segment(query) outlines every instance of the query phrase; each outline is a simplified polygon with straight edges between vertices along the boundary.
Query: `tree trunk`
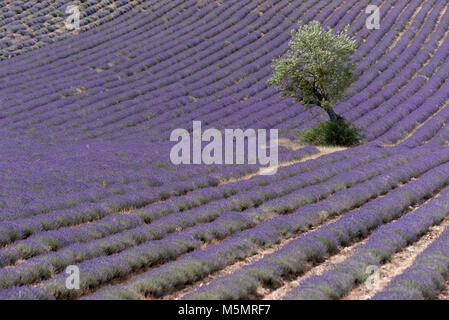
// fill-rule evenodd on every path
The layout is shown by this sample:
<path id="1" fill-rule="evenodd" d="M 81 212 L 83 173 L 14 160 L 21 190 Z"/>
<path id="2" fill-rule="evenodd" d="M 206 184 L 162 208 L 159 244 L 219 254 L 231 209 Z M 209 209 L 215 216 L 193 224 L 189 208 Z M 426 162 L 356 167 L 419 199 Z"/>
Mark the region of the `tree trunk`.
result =
<path id="1" fill-rule="evenodd" d="M 325 110 L 327 111 L 325 112 L 327 112 L 329 116 L 331 121 L 337 120 L 338 119 L 342 117 L 340 116 L 334 112 L 333 108 L 329 108 Z"/>

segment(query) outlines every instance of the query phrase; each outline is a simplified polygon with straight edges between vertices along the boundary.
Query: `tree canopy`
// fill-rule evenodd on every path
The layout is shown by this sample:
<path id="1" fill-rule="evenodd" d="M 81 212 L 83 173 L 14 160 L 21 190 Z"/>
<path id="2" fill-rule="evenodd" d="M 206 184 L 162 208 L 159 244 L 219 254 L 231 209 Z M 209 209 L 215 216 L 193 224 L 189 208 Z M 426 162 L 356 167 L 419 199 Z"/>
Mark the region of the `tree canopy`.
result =
<path id="1" fill-rule="evenodd" d="M 282 94 L 293 98 L 307 108 L 311 105 L 317 105 L 327 112 L 331 120 L 339 118 L 332 109 L 335 104 L 342 96 L 345 90 L 352 81 L 355 66 L 351 60 L 351 55 L 356 49 L 356 41 L 348 35 L 347 29 L 334 34 L 332 28 L 324 29 L 318 21 L 314 21 L 307 25 L 300 22 L 297 30 L 292 30 L 292 39 L 289 43 L 289 49 L 284 56 L 274 60 L 272 77 L 268 80 L 268 84 L 274 85 Z"/>

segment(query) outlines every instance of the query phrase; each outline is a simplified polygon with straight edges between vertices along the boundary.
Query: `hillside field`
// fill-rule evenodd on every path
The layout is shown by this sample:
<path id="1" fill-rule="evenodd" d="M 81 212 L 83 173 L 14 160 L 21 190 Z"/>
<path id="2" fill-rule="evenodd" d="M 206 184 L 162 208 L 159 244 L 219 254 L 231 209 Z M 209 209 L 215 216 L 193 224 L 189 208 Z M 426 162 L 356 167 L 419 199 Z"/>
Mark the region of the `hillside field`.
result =
<path id="1" fill-rule="evenodd" d="M 68 1 L 58 0 L 0 0 L 0 299 L 94 299 L 335 300 L 408 300 L 449 299 L 449 4 L 447 0 L 80 0 L 70 2 L 80 11 L 79 27 L 68 29 Z M 273 60 L 285 53 L 297 22 L 318 21 L 337 32 L 346 29 L 356 42 L 354 80 L 333 110 L 363 131 L 363 143 L 353 147 L 308 146 L 298 141 L 299 132 L 329 117 L 316 105 L 309 110 L 278 93 L 267 81 L 271 77 Z M 170 157 L 174 145 L 170 134 L 178 128 L 193 134 L 193 123 L 200 120 L 202 129 L 278 129 L 279 138 L 277 173 L 269 175 L 259 163 L 229 164 L 174 164 Z M 368 5 L 379 7 L 379 28 L 367 28 Z M 68 286 L 71 270 L 78 272 L 79 287 Z"/>

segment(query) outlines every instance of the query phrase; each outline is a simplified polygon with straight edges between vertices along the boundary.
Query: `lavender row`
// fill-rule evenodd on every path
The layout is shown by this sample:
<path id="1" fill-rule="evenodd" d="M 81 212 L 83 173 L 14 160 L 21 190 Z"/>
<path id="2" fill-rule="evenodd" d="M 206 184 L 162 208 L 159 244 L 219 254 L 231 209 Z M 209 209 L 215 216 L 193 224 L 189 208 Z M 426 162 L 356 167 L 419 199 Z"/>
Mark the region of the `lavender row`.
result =
<path id="1" fill-rule="evenodd" d="M 445 285 L 445 279 L 449 273 L 449 228 L 446 228 L 443 233 L 424 250 L 416 259 L 410 267 L 401 274 L 392 279 L 386 287 L 372 298 L 374 300 L 412 300 L 435 299 L 437 294 Z M 446 196 L 446 206 L 449 201 Z"/>
<path id="2" fill-rule="evenodd" d="M 316 263 L 322 261 L 327 254 L 335 253 L 339 246 L 344 246 L 361 237 L 365 237 L 371 230 L 398 217 L 406 211 L 408 207 L 432 194 L 447 183 L 445 177 L 449 169 L 449 165 L 443 164 L 427 172 L 417 179 L 406 184 L 390 192 L 383 197 L 371 201 L 357 209 L 347 213 L 337 220 L 304 235 L 292 241 L 274 253 L 231 274 L 215 279 L 209 284 L 186 296 L 185 299 L 238 299 L 247 298 L 256 294 L 256 290 L 259 285 L 264 285 L 270 288 L 279 287 L 286 277 L 298 275 L 307 270 L 308 263 Z M 322 287 L 320 282 L 320 286 L 312 286 L 318 290 Z"/>
<path id="3" fill-rule="evenodd" d="M 203 64 L 205 63 L 203 62 L 202 62 Z M 154 83 L 153 86 L 155 85 Z M 123 87 L 122 90 L 124 89 Z"/>
<path id="4" fill-rule="evenodd" d="M 108 243 L 113 243 L 113 245 L 108 245 L 108 252 L 111 254 L 129 247 L 130 243 L 122 240 L 128 238 L 137 232 L 140 234 L 149 234 L 151 238 L 146 238 L 146 242 L 152 239 L 156 233 L 160 237 L 164 236 L 168 233 L 174 232 L 179 228 L 182 230 L 195 224 L 194 213 L 200 220 L 196 223 L 212 221 L 218 218 L 217 213 L 229 210 L 243 210 L 244 208 L 240 205 L 236 206 L 236 202 L 230 202 L 227 206 L 224 202 L 221 208 L 218 203 L 212 207 L 208 214 L 205 210 L 197 212 L 193 211 L 191 213 L 187 212 L 182 213 L 158 220 L 154 223 L 133 229 L 122 233 L 89 243 L 84 246 L 80 244 L 76 245 L 79 257 L 83 252 L 87 252 L 92 258 L 92 248 L 96 248 L 100 243 L 103 248 Z M 27 263 L 15 267 L 17 270 L 7 270 L 5 274 L 9 280 L 19 274 L 23 277 L 29 265 L 34 259 L 26 261 Z M 264 210 L 261 205 L 255 212 L 253 209 L 245 210 L 251 215 L 257 215 L 256 220 L 260 221 L 268 218 L 273 215 L 270 210 Z M 71 246 L 66 249 L 47 256 L 36 257 L 41 266 L 44 258 L 66 256 L 66 252 L 71 253 L 73 250 Z M 355 183 L 354 179 L 350 179 L 349 183 Z M 89 234 L 82 237 L 89 237 Z M 393 165 L 396 161 L 391 161 Z M 68 242 L 75 240 L 66 240 Z M 39 246 L 35 245 L 34 249 Z M 341 181 L 340 177 L 337 181 Z M 11 256 L 7 258 L 11 259 Z"/>
<path id="5" fill-rule="evenodd" d="M 337 215 L 361 205 L 370 199 L 388 191 L 400 183 L 400 178 L 394 176 L 400 172 L 404 182 L 430 169 L 422 166 L 423 161 L 430 167 L 437 166 L 447 160 L 448 155 L 441 152 L 434 152 L 428 155 L 392 170 L 369 181 L 341 191 L 325 201 L 315 204 L 306 205 L 289 215 L 275 217 L 259 224 L 251 230 L 240 232 L 219 244 L 210 246 L 205 249 L 195 251 L 172 263 L 165 264 L 161 267 L 151 270 L 134 279 L 125 286 L 132 289 L 142 295 L 153 295 L 158 296 L 172 292 L 175 288 L 200 279 L 213 272 L 220 270 L 222 266 L 209 258 L 209 253 L 227 249 L 226 241 L 233 241 L 233 239 L 248 240 L 260 246 L 270 247 L 284 238 L 306 230 L 311 226 L 319 225 L 330 216 Z M 108 291 L 110 289 L 100 290 L 100 297 L 103 291 Z M 384 183 L 388 176 L 389 184 Z M 198 262 L 201 266 L 199 270 Z"/>
<path id="6" fill-rule="evenodd" d="M 338 299 L 343 297 L 360 282 L 361 286 L 369 275 L 366 271 L 369 266 L 379 266 L 389 260 L 392 255 L 418 240 L 420 236 L 426 233 L 432 225 L 440 223 L 443 219 L 449 215 L 449 189 L 447 186 L 438 196 L 429 200 L 420 207 L 392 222 L 377 228 L 368 238 L 366 243 L 355 248 L 351 256 L 344 261 L 332 266 L 325 272 L 317 276 L 312 276 L 301 282 L 298 286 L 287 293 L 285 299 Z M 428 196 L 432 191 L 436 192 L 437 188 L 422 190 L 430 187 L 425 181 L 419 181 L 424 185 L 418 192 Z M 389 213 L 393 219 L 397 216 Z M 448 181 L 442 181 L 446 186 Z"/>
<path id="7" fill-rule="evenodd" d="M 3 51 L 0 60 L 6 59 L 24 52 L 41 47 L 56 40 L 72 35 L 64 29 L 62 32 L 53 26 L 63 24 L 62 12 L 65 12 L 67 2 L 60 0 L 52 2 L 30 1 L 23 3 L 14 2 L 9 6 L 5 6 L 1 8 L 0 47 Z M 81 11 L 83 16 L 80 22 L 80 27 L 82 31 L 100 24 L 113 18 L 125 10 L 129 10 L 131 6 L 124 7 L 127 2 L 121 1 L 103 1 L 103 5 L 109 2 L 117 6 L 118 11 L 109 6 L 103 7 L 95 1 L 84 1 Z M 20 35 L 13 40 L 7 40 L 6 36 L 11 34 Z"/>
<path id="8" fill-rule="evenodd" d="M 297 190 L 304 192 L 310 189 L 310 196 L 290 204 L 291 208 L 327 196 L 319 190 L 312 188 L 312 184 L 324 184 L 323 181 L 330 179 L 327 183 L 331 189 L 328 193 L 369 178 L 386 169 L 380 164 L 375 170 L 369 169 L 367 163 L 374 161 L 374 168 L 377 159 L 381 159 L 386 157 L 390 154 L 381 150 L 372 152 L 368 155 L 364 154 L 343 161 L 322 166 L 317 172 L 308 173 L 309 165 L 299 166 L 299 172 L 305 171 L 304 175 L 292 170 L 284 170 L 289 177 L 280 181 L 276 184 L 267 184 L 269 179 L 261 180 L 257 178 L 247 181 L 237 182 L 232 186 L 222 185 L 215 190 L 210 198 L 211 202 L 207 204 L 202 203 L 207 196 L 205 193 L 198 193 L 198 200 L 193 196 L 188 203 L 192 208 L 183 207 L 182 203 L 177 201 L 158 204 L 126 214 L 115 214 L 104 218 L 96 222 L 74 227 L 66 227 L 53 231 L 43 231 L 43 225 L 48 229 L 61 227 L 62 222 L 66 219 L 73 223 L 73 215 L 52 215 L 43 220 L 35 219 L 26 220 L 4 225 L 3 241 L 7 243 L 27 236 L 27 240 L 16 242 L 12 245 L 0 250 L 1 265 L 10 264 L 20 259 L 27 258 L 53 250 L 60 249 L 75 242 L 87 242 L 129 229 L 145 223 L 153 223 L 148 227 L 157 230 L 165 229 L 165 232 L 173 232 L 177 227 L 184 228 L 196 223 L 213 220 L 220 214 L 228 210 L 236 210 L 241 211 L 257 206 L 261 209 L 271 211 L 272 203 L 264 201 L 278 197 L 283 198 L 292 198 L 289 194 Z M 366 176 L 354 178 L 350 174 L 338 173 L 356 168 L 365 163 L 365 166 L 353 171 L 358 172 L 366 172 Z M 390 167 L 407 160 L 403 157 L 397 156 L 381 161 L 388 162 Z M 239 189 L 249 188 L 249 191 L 237 193 Z M 197 209 L 194 203 L 202 206 Z M 90 220 L 83 215 L 84 221 Z"/>
<path id="9" fill-rule="evenodd" d="M 77 210 L 77 206 L 88 204 L 97 210 L 103 210 L 110 206 L 118 208 L 137 207 L 156 201 L 162 200 L 200 188 L 215 186 L 222 182 L 255 173 L 260 169 L 257 165 L 232 166 L 225 168 L 221 166 L 183 166 L 179 168 L 156 159 L 149 159 L 144 156 L 151 152 L 151 146 L 146 145 L 148 151 L 139 156 L 134 157 L 128 171 L 123 170 L 119 176 L 113 177 L 110 169 L 103 172 L 96 171 L 100 164 L 91 166 L 87 171 L 82 163 L 75 163 L 76 167 L 71 166 L 81 154 L 69 162 L 65 159 L 57 159 L 53 168 L 59 176 L 55 177 L 53 172 L 49 172 L 48 177 L 43 175 L 46 163 L 40 162 L 26 173 L 22 172 L 23 180 L 23 186 L 19 186 L 18 173 L 11 182 L 5 179 L 2 194 L 5 199 L 1 220 L 8 220 L 37 215 L 63 210 Z M 317 149 L 310 147 L 300 149 L 293 151 L 287 148 L 281 147 L 279 151 L 279 163 L 298 161 L 307 156 L 317 153 Z M 107 160 L 103 165 L 107 164 L 114 167 L 132 157 L 134 147 L 131 145 L 125 149 L 121 148 L 117 155 Z M 102 144 L 92 145 L 92 151 L 87 151 L 89 157 Z M 30 190 L 24 195 L 22 189 L 37 186 L 36 191 Z M 136 167 L 144 168 L 150 164 L 152 168 L 136 171 Z M 166 153 L 165 157 L 170 153 L 169 149 L 165 148 L 160 153 Z M 106 147 L 101 154 L 107 154 Z M 15 164 L 23 165 L 16 159 Z M 132 204 L 133 198 L 137 199 L 134 205 Z M 100 154 L 94 156 L 96 161 Z M 76 183 L 68 182 L 77 179 Z M 57 150 L 60 155 L 62 150 Z M 142 200 L 137 201 L 140 196 Z"/>
<path id="10" fill-rule="evenodd" d="M 161 217 L 172 213 L 185 211 L 223 198 L 222 203 L 236 201 L 236 199 L 245 199 L 245 194 L 238 196 L 236 194 L 265 184 L 262 190 L 269 190 L 268 184 L 279 181 L 279 185 L 286 182 L 282 179 L 294 176 L 317 167 L 322 163 L 333 162 L 347 157 L 335 155 L 331 157 L 325 157 L 322 162 L 294 166 L 288 169 L 280 169 L 280 174 L 268 178 L 259 177 L 227 184 L 192 191 L 193 189 L 185 189 L 181 194 L 193 191 L 184 196 L 179 196 L 171 200 L 166 192 L 164 197 L 165 201 L 161 203 L 147 192 L 135 192 L 129 200 L 123 203 L 124 198 L 114 198 L 103 201 L 98 204 L 90 204 L 82 205 L 70 210 L 60 210 L 47 214 L 41 214 L 26 218 L 0 223 L 0 244 L 5 245 L 17 240 L 27 238 L 36 234 L 46 233 L 45 240 L 51 233 L 62 234 L 73 232 L 73 239 L 66 239 L 65 243 L 72 243 L 76 238 L 87 242 L 90 238 L 91 230 L 97 228 L 106 228 L 111 220 L 110 214 L 131 207 L 144 207 L 139 210 L 133 210 L 125 214 L 114 214 L 115 219 L 121 217 L 125 220 L 142 218 L 148 223 Z M 296 153 L 304 158 L 319 151 L 318 150 L 312 147 Z M 361 160 L 355 159 L 350 162 L 356 165 L 364 162 L 367 156 L 361 156 Z M 314 176 L 304 174 L 304 180 L 313 183 Z M 87 225 L 74 228 L 68 227 L 87 222 L 91 222 Z M 371 159 L 388 154 L 380 152 L 379 155 L 374 154 Z M 306 184 L 302 182 L 295 187 L 298 188 L 302 187 Z M 334 175 L 339 171 L 334 169 L 330 173 Z M 57 231 L 50 231 L 63 227 L 67 228 Z M 8 247 L 7 251 L 14 250 Z M 154 204 L 145 205 L 150 202 Z M 283 195 L 280 192 L 277 196 Z M 322 179 L 327 178 L 322 175 Z M 212 211 L 213 206 L 209 206 Z M 284 194 L 288 191 L 283 190 Z M 112 226 L 111 229 L 117 230 Z M 80 233 L 82 229 L 86 230 Z"/>
<path id="11" fill-rule="evenodd" d="M 366 72 L 355 81 L 348 90 L 357 94 L 349 94 L 349 98 L 336 106 L 335 110 L 341 113 L 351 109 L 357 112 L 358 108 L 353 108 L 362 103 L 366 103 L 367 98 L 374 96 L 377 91 L 381 88 L 380 84 L 385 84 L 388 79 L 381 81 L 384 77 L 384 73 L 375 72 L 371 72 L 370 64 L 378 60 L 382 61 L 387 60 L 390 65 L 405 48 L 403 46 L 396 48 L 396 54 L 387 54 L 385 46 L 391 43 L 394 39 L 395 33 L 391 32 L 383 32 L 391 29 L 394 23 L 396 23 L 404 28 L 405 21 L 409 19 L 415 9 L 416 11 L 417 3 L 411 3 L 406 1 L 402 1 L 396 5 L 384 19 L 383 23 L 386 27 L 382 33 L 377 32 L 373 34 L 373 38 L 359 48 L 355 55 L 361 56 L 365 53 L 369 53 L 362 62 L 366 65 Z M 405 9 L 396 22 L 396 18 L 405 7 Z M 389 90 L 386 94 L 393 95 Z M 293 122 L 298 118 L 290 120 Z M 383 38 L 387 35 L 387 39 Z"/>

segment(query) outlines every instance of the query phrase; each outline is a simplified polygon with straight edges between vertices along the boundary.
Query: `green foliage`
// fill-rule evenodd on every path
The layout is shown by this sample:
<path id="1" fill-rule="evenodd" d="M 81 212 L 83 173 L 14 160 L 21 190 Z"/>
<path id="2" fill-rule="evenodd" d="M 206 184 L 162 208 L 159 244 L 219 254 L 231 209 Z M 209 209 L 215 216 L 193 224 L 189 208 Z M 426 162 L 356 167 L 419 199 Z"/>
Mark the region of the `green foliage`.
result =
<path id="1" fill-rule="evenodd" d="M 347 35 L 347 27 L 344 31 L 334 34 L 329 27 L 326 31 L 318 21 L 313 21 L 309 25 L 305 25 L 300 22 L 297 30 L 292 30 L 292 39 L 289 43 L 289 49 L 285 56 L 274 60 L 274 65 L 272 66 L 273 74 L 267 83 L 273 85 L 285 96 L 293 98 L 307 108 L 312 104 L 319 106 L 327 112 L 332 120 L 336 115 L 332 109 L 336 102 L 342 97 L 345 90 L 352 81 L 355 66 L 349 58 L 356 48 L 355 40 Z"/>
<path id="2" fill-rule="evenodd" d="M 359 128 L 351 126 L 346 120 L 341 117 L 336 117 L 338 119 L 322 121 L 316 125 L 305 129 L 300 132 L 300 140 L 304 143 L 315 145 L 330 146 L 344 146 L 349 147 L 357 145 L 363 137 Z"/>
<path id="3" fill-rule="evenodd" d="M 165 165 L 165 163 L 160 161 L 156 161 L 152 163 L 152 166 L 160 168 L 163 168 Z"/>
<path id="4" fill-rule="evenodd" d="M 328 113 L 330 120 L 321 122 L 316 126 L 303 130 L 300 135 L 301 141 L 315 145 L 338 146 L 352 146 L 358 144 L 362 136 L 358 128 L 353 127 L 340 116 L 334 112 L 333 107 L 337 101 L 341 99 L 345 91 L 352 81 L 355 66 L 351 59 L 351 55 L 356 49 L 356 41 L 347 34 L 347 29 L 334 34 L 331 28 L 324 29 L 318 21 L 312 21 L 308 26 L 300 22 L 297 30 L 292 30 L 292 39 L 289 43 L 289 49 L 284 56 L 274 60 L 272 68 L 273 74 L 267 83 L 273 85 L 284 97 L 292 97 L 296 102 L 300 102 L 306 109 L 313 105 L 319 106 Z"/>

